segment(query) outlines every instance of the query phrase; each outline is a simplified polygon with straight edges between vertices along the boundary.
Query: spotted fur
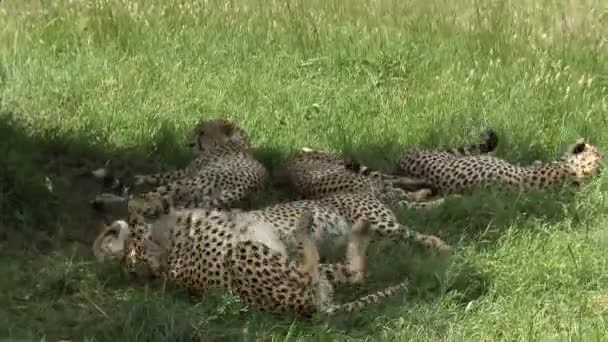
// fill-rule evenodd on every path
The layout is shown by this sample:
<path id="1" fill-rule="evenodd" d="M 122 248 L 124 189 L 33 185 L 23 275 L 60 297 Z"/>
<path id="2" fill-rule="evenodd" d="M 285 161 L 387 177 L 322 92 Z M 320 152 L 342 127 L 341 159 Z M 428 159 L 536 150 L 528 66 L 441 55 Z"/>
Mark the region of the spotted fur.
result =
<path id="1" fill-rule="evenodd" d="M 280 238 L 282 244 L 286 245 L 291 250 L 295 249 L 294 228 L 298 217 L 307 212 L 311 212 L 313 217 L 311 231 L 312 237 L 323 258 L 327 258 L 334 251 L 348 245 L 349 227 L 361 220 L 369 221 L 370 227 L 370 232 L 374 238 L 394 241 L 398 243 L 415 244 L 445 257 L 451 256 L 451 247 L 436 236 L 419 233 L 404 225 L 400 224 L 392 210 L 378 199 L 368 194 L 354 193 L 342 193 L 327 196 L 314 200 L 303 200 L 280 203 L 262 209 L 250 211 L 243 211 L 239 209 L 231 209 L 230 213 L 241 220 L 249 222 L 266 222 Z M 145 198 L 135 198 L 129 201 L 129 217 L 155 219 L 161 216 L 165 217 L 173 207 L 172 199 L 155 194 L 155 196 L 145 194 Z M 132 224 L 127 240 L 127 268 L 134 272 L 143 254 L 144 241 L 147 235 L 146 226 L 139 224 Z"/>
<path id="2" fill-rule="evenodd" d="M 252 193 L 266 188 L 269 182 L 269 175 L 265 166 L 254 157 L 250 145 L 249 138 L 244 131 L 233 123 L 223 119 L 201 120 L 193 130 L 192 137 L 188 145 L 195 156 L 194 160 L 184 169 L 155 174 L 135 176 L 135 185 L 151 184 L 157 187 L 148 193 L 171 197 L 175 204 L 185 207 L 192 207 L 196 204 L 203 204 L 215 207 L 231 207 L 236 206 L 243 200 Z M 105 197 L 100 196 L 92 203 L 97 206 L 103 206 Z M 212 189 L 222 189 L 216 192 Z"/>
<path id="3" fill-rule="evenodd" d="M 486 155 L 492 153 L 496 149 L 499 140 L 497 134 L 491 129 L 486 129 L 482 135 L 482 142 L 455 147 L 447 148 L 443 150 L 429 151 L 421 151 L 423 152 L 434 153 L 442 155 L 451 156 L 457 158 L 467 157 L 479 155 Z M 389 180 L 400 179 L 397 177 L 403 177 L 409 180 L 409 184 L 423 185 L 431 188 L 432 184 L 423 178 L 417 178 L 413 176 L 403 175 L 391 175 L 377 171 L 365 165 L 363 165 L 358 161 L 347 157 L 345 165 L 348 170 L 373 178 Z M 404 155 L 408 155 L 407 151 Z"/>
<path id="4" fill-rule="evenodd" d="M 424 183 L 412 178 L 386 175 L 379 177 L 380 173 L 364 171 L 369 169 L 350 159 L 340 157 L 330 152 L 313 150 L 305 148 L 295 154 L 285 165 L 283 175 L 290 187 L 305 199 L 320 199 L 328 195 L 354 193 L 370 194 L 391 208 L 433 208 L 442 204 L 445 200 L 441 198 L 431 201 L 421 201 L 425 198 L 416 193 L 406 191 L 401 187 L 416 185 L 424 187 Z"/>
<path id="5" fill-rule="evenodd" d="M 252 307 L 273 312 L 294 312 L 297 316 L 310 317 L 316 313 L 333 315 L 338 312 L 357 310 L 407 288 L 407 281 L 344 304 L 333 303 L 333 288 L 341 283 L 359 283 L 365 270 L 365 251 L 368 239 L 369 223 L 362 220 L 353 225 L 350 234 L 345 263 L 320 264 L 318 251 L 308 232 L 313 224 L 312 211 L 306 211 L 297 217 L 292 234 L 297 247 L 291 256 L 271 225 L 241 211 L 211 209 L 175 210 L 169 209 L 167 214 L 161 214 L 149 223 L 139 214 L 135 212 L 130 214 L 129 223 L 117 222 L 101 234 L 95 244 L 96 248 L 111 244 L 114 258 L 118 256 L 117 247 L 122 244 L 124 258 L 129 259 L 129 239 L 116 241 L 129 235 L 122 230 L 140 229 L 144 234 L 140 258 L 134 270 L 147 268 L 150 274 L 166 277 L 169 281 L 194 293 L 203 294 L 212 288 L 227 290 L 240 298 L 243 303 Z M 98 259 L 104 252 L 96 251 Z"/>
<path id="6" fill-rule="evenodd" d="M 418 151 L 406 153 L 399 159 L 398 163 L 400 175 L 419 178 L 431 183 L 440 194 L 461 193 L 468 191 L 474 187 L 491 185 L 503 188 L 510 188 L 525 191 L 546 189 L 567 183 L 582 184 L 600 171 L 602 155 L 598 148 L 582 139 L 578 139 L 575 144 L 571 145 L 560 160 L 543 163 L 538 161 L 528 166 L 517 166 L 497 157 L 489 156 L 469 156 L 461 157 L 446 152 Z"/>

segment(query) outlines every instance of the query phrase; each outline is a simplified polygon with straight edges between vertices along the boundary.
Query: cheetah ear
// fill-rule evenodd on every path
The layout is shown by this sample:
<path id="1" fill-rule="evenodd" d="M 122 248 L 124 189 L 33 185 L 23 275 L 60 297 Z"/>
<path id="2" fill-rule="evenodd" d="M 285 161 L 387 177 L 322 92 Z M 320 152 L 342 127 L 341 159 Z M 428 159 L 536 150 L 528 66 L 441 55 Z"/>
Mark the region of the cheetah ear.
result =
<path id="1" fill-rule="evenodd" d="M 235 130 L 234 124 L 230 122 L 226 121 L 225 121 L 220 124 L 220 131 L 226 136 L 230 137 L 234 134 Z"/>
<path id="2" fill-rule="evenodd" d="M 110 226 L 105 225 L 101 232 L 94 241 L 93 248 L 93 252 L 98 262 L 102 262 L 107 259 L 115 258 L 121 256 L 124 251 L 125 242 L 129 232 L 128 224 L 122 220 L 114 221 Z"/>
<path id="3" fill-rule="evenodd" d="M 585 151 L 587 144 L 583 138 L 580 138 L 576 140 L 575 144 L 571 145 L 568 151 L 569 151 L 569 153 L 574 155 L 579 154 Z"/>

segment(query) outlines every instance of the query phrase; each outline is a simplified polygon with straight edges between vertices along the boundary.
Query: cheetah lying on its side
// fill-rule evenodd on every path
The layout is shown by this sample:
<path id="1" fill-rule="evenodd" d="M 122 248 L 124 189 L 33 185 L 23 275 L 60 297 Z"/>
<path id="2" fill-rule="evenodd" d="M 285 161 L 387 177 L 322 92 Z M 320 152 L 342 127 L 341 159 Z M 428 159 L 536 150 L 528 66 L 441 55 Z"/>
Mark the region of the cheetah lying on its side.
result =
<path id="1" fill-rule="evenodd" d="M 454 158 L 463 158 L 487 155 L 495 151 L 498 144 L 498 137 L 492 129 L 486 129 L 482 135 L 482 142 L 439 150 L 433 151 L 415 151 L 414 153 L 419 152 L 423 153 L 443 155 Z M 397 181 L 402 178 L 409 180 L 407 185 L 417 185 L 423 188 L 431 188 L 434 184 L 424 176 L 418 176 L 408 173 L 387 174 L 372 169 L 367 166 L 361 164 L 357 161 L 349 158 L 344 166 L 349 170 L 372 178 L 386 180 L 398 184 L 403 184 Z M 407 151 L 404 155 L 409 155 Z M 416 160 L 412 161 L 415 165 Z"/>
<path id="2" fill-rule="evenodd" d="M 568 183 L 573 183 L 580 186 L 594 176 L 598 174 L 602 165 L 602 154 L 598 148 L 582 139 L 577 139 L 566 151 L 561 159 L 546 163 L 537 161 L 528 166 L 517 166 L 497 157 L 489 156 L 459 156 L 452 153 L 439 151 L 417 151 L 405 153 L 398 161 L 398 175 L 421 179 L 431 184 L 437 193 L 442 195 L 466 192 L 477 186 L 492 185 L 502 188 L 510 188 L 522 191 L 537 190 L 542 190 Z"/>
<path id="3" fill-rule="evenodd" d="M 185 207 L 200 205 L 205 201 L 212 201 L 206 205 L 217 207 L 233 207 L 254 192 L 265 188 L 269 182 L 269 174 L 264 165 L 256 159 L 252 153 L 248 135 L 241 128 L 226 120 L 218 119 L 200 121 L 193 131 L 192 139 L 189 146 L 196 158 L 184 169 L 155 174 L 135 176 L 135 185 L 150 184 L 157 186 L 150 194 L 158 194 L 171 197 L 175 203 Z M 110 202 L 127 202 L 128 198 L 110 195 L 102 194 L 91 203 L 96 206 L 101 206 Z M 219 194 L 213 194 L 211 189 L 223 189 Z"/>
<path id="4" fill-rule="evenodd" d="M 165 277 L 174 284 L 201 295 L 211 288 L 224 289 L 239 297 L 246 305 L 273 312 L 293 312 L 302 317 L 309 317 L 316 313 L 332 315 L 341 311 L 355 311 L 407 288 L 407 281 L 360 298 L 347 304 L 335 304 L 332 299 L 334 287 L 342 283 L 359 283 L 365 270 L 365 251 L 368 240 L 369 223 L 358 221 L 351 229 L 345 264 L 319 264 L 319 256 L 315 244 L 307 234 L 313 223 L 312 211 L 305 211 L 290 220 L 293 239 L 297 246 L 295 256 L 291 258 L 272 225 L 238 210 L 231 211 L 212 209 L 174 210 L 164 202 L 164 211 L 159 218 L 147 224 L 139 213 L 130 213 L 129 224 L 119 220 L 103 231 L 94 244 L 95 255 L 101 260 L 107 257 L 124 257 L 129 261 L 132 256 L 129 249 L 132 242 L 129 238 L 134 230 L 145 231 L 139 262 L 130 263 L 141 271 L 148 271 L 157 276 Z"/>
<path id="5" fill-rule="evenodd" d="M 304 148 L 287 161 L 282 171 L 283 181 L 305 199 L 321 199 L 328 195 L 352 193 L 370 194 L 391 208 L 431 208 L 439 206 L 444 202 L 443 198 L 432 201 L 422 202 L 427 193 L 422 192 L 415 192 L 409 193 L 400 187 L 416 186 L 424 188 L 425 183 L 406 177 L 385 175 L 379 177 L 374 173 L 362 170 L 370 170 L 349 158 L 342 158 L 330 152 L 313 150 L 308 148 Z"/>

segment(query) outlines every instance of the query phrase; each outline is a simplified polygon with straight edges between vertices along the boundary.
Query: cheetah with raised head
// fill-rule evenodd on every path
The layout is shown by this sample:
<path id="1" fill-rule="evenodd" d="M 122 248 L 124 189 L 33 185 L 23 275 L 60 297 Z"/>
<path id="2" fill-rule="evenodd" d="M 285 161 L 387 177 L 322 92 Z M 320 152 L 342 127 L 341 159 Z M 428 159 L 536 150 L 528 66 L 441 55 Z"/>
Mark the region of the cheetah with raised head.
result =
<path id="1" fill-rule="evenodd" d="M 589 179 L 598 174 L 601 168 L 603 155 L 598 148 L 580 137 L 576 142 L 568 147 L 561 159 L 545 163 L 537 161 L 527 166 L 518 166 L 496 157 L 484 155 L 458 155 L 449 152 L 428 150 L 405 152 L 398 161 L 398 175 L 420 179 L 430 183 L 437 193 L 442 195 L 456 193 L 464 193 L 478 186 L 494 186 L 498 188 L 508 188 L 522 191 L 543 190 L 569 183 L 580 185 L 586 183 Z"/>
<path id="2" fill-rule="evenodd" d="M 156 219 L 146 222 L 143 216 L 136 212 L 130 212 L 129 223 L 117 221 L 103 231 L 95 241 L 94 252 L 99 261 L 108 258 L 124 258 L 132 271 L 164 277 L 174 284 L 202 295 L 212 288 L 224 289 L 239 297 L 244 304 L 266 311 L 277 312 L 293 312 L 299 316 L 308 318 L 317 313 L 332 315 L 342 311 L 351 312 L 407 289 L 407 280 L 345 304 L 335 304 L 332 297 L 335 286 L 344 283 L 358 283 L 362 281 L 365 270 L 365 252 L 368 241 L 369 222 L 362 220 L 353 225 L 350 233 L 345 263 L 320 264 L 316 245 L 309 235 L 314 219 L 310 210 L 293 217 L 292 237 L 297 247 L 291 257 L 273 225 L 239 210 L 203 209 L 189 209 L 174 210 L 168 201 L 161 200 L 159 213 Z M 143 232 L 138 259 L 134 259 L 132 253 L 132 230 Z"/>
<path id="3" fill-rule="evenodd" d="M 156 186 L 149 194 L 157 193 L 163 196 L 169 196 L 178 205 L 185 207 L 192 207 L 196 205 L 207 205 L 217 207 L 231 207 L 236 206 L 243 200 L 252 193 L 266 188 L 269 183 L 269 173 L 263 164 L 254 157 L 248 135 L 234 123 L 223 119 L 200 120 L 193 131 L 189 146 L 195 158 L 185 169 L 171 171 L 162 173 L 145 175 L 136 175 L 134 186 L 149 184 Z M 128 198 L 102 194 L 93 201 L 93 205 L 102 206 L 106 203 L 113 202 L 128 201 Z M 213 193 L 212 189 L 221 189 L 220 193 Z"/>

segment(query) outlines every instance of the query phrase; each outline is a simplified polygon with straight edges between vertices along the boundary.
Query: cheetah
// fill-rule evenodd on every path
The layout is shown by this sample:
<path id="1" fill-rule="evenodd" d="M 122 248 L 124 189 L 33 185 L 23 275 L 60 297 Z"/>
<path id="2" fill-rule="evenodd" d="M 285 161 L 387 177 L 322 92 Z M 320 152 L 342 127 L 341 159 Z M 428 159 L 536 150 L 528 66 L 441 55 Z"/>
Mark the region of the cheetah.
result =
<path id="1" fill-rule="evenodd" d="M 404 153 L 398 161 L 397 175 L 421 179 L 433 185 L 435 193 L 442 194 L 465 193 L 478 186 L 486 186 L 493 185 L 500 189 L 506 188 L 521 191 L 538 191 L 552 188 L 569 183 L 580 186 L 599 173 L 602 165 L 603 154 L 597 147 L 591 144 L 584 139 L 580 138 L 567 148 L 561 159 L 544 163 L 538 160 L 527 166 L 518 166 L 496 157 L 487 155 L 477 155 L 457 154 L 449 152 L 428 150 L 408 152 Z"/>
<path id="2" fill-rule="evenodd" d="M 134 186 L 149 184 L 157 187 L 149 193 L 157 193 L 165 196 L 169 196 L 176 202 L 185 207 L 193 207 L 195 203 L 201 205 L 206 202 L 209 206 L 220 207 L 229 207 L 236 206 L 243 200 L 254 192 L 265 189 L 269 183 L 270 177 L 266 167 L 254 157 L 248 135 L 237 125 L 225 119 L 214 119 L 210 120 L 201 120 L 194 128 L 191 139 L 188 145 L 196 158 L 184 169 L 176 170 L 163 173 L 143 175 L 136 175 Z M 101 207 L 108 202 L 128 202 L 128 197 L 113 196 L 109 194 L 101 194 L 92 201 L 93 206 Z M 213 193 L 212 189 L 221 189 L 220 193 Z"/>
<path id="3" fill-rule="evenodd" d="M 293 218 L 292 235 L 297 246 L 294 253 L 290 254 L 272 226 L 240 210 L 204 209 L 173 209 L 167 202 L 162 202 L 163 208 L 155 220 L 147 222 L 138 212 L 130 212 L 128 224 L 120 219 L 105 229 L 95 241 L 94 252 L 98 259 L 123 257 L 129 259 L 130 229 L 145 231 L 140 262 L 131 265 L 168 281 L 195 294 L 204 295 L 209 289 L 216 288 L 225 290 L 235 295 L 246 305 L 264 311 L 277 313 L 292 312 L 303 318 L 310 318 L 317 313 L 331 316 L 339 312 L 352 312 L 408 289 L 407 280 L 347 303 L 338 304 L 333 301 L 334 286 L 347 283 L 356 284 L 361 282 L 365 268 L 365 251 L 369 238 L 369 223 L 361 219 L 351 227 L 345 263 L 320 264 L 318 251 L 310 236 L 310 231 L 313 225 L 313 212 L 308 210 Z"/>
<path id="4" fill-rule="evenodd" d="M 314 200 L 302 200 L 279 203 L 257 210 L 245 211 L 238 208 L 224 209 L 231 212 L 242 220 L 253 220 L 267 223 L 272 226 L 284 245 L 288 246 L 292 251 L 295 245 L 293 228 L 297 217 L 308 211 L 313 212 L 312 236 L 323 259 L 327 259 L 336 250 L 346 246 L 350 226 L 361 220 L 367 220 L 370 225 L 370 234 L 379 239 L 388 239 L 397 243 L 412 243 L 446 258 L 450 256 L 452 252 L 451 247 L 438 237 L 420 233 L 400 223 L 391 209 L 375 197 L 368 194 L 358 193 L 341 193 Z M 157 194 L 145 194 L 132 198 L 128 203 L 129 216 L 152 218 L 169 212 L 170 208 L 176 208 L 171 198 L 167 196 L 163 196 Z M 129 245 L 127 249 L 130 256 L 127 263 L 128 269 L 135 270 L 132 266 L 137 264 L 142 252 L 143 241 L 146 235 L 146 230 L 140 224 L 131 229 L 127 238 Z M 202 204 L 195 208 L 205 208 Z"/>
<path id="5" fill-rule="evenodd" d="M 433 208 L 442 204 L 445 199 L 441 198 L 430 201 L 423 201 L 428 194 L 428 190 L 424 191 L 426 183 L 411 177 L 393 176 L 385 174 L 381 175 L 377 172 L 373 172 L 368 168 L 350 158 L 341 157 L 330 152 L 304 148 L 297 152 L 285 163 L 280 176 L 281 180 L 305 199 L 320 199 L 329 195 L 344 193 L 364 193 L 372 195 L 391 208 Z M 422 191 L 407 192 L 404 188 L 418 186 Z"/>

